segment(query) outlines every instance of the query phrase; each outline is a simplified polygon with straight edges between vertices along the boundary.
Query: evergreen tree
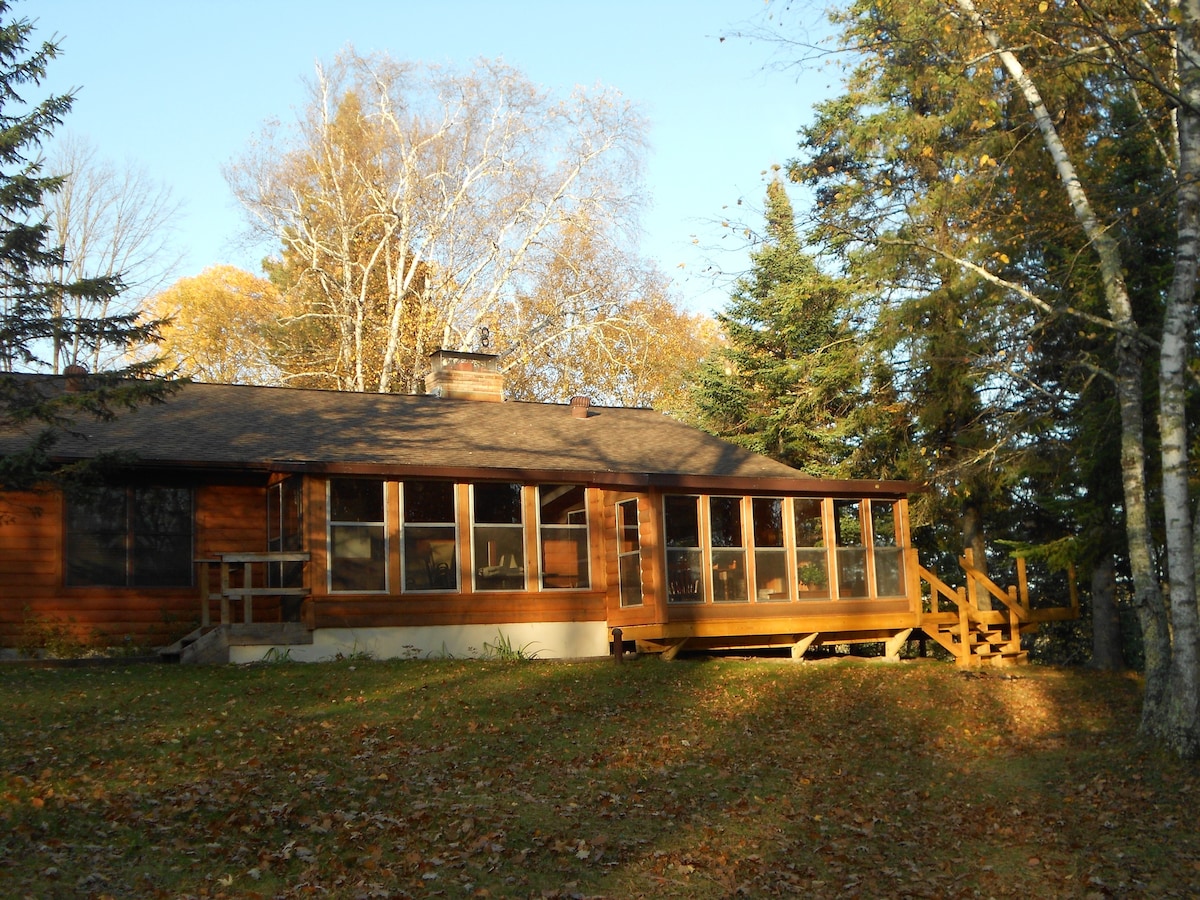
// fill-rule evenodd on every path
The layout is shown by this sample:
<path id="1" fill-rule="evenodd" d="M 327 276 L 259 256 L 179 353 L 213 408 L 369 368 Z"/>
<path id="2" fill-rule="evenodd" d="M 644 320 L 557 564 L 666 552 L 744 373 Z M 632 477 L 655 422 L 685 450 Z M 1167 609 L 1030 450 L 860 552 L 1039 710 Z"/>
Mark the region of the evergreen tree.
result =
<path id="1" fill-rule="evenodd" d="M 161 397 L 169 387 L 165 381 L 148 377 L 155 361 L 134 363 L 117 371 L 89 374 L 80 390 L 64 391 L 54 383 L 28 374 L 52 372 L 54 342 L 72 330 L 96 346 L 131 347 L 154 339 L 159 323 L 141 321 L 133 314 L 81 320 L 63 318 L 63 299 L 99 300 L 117 295 L 123 287 L 119 277 L 84 278 L 66 284 L 48 280 L 45 273 L 63 270 L 63 249 L 50 244 L 51 231 L 43 207 L 45 199 L 62 185 L 62 177 L 44 173 L 40 148 L 70 109 L 74 96 L 65 93 L 31 103 L 22 95 L 27 86 L 37 87 L 59 48 L 53 41 L 30 47 L 33 25 L 28 19 L 13 17 L 9 1 L 0 0 L 0 426 L 8 433 L 23 433 L 27 438 L 20 449 L 0 456 L 0 488 L 25 488 L 52 477 L 67 483 L 96 469 L 85 465 L 56 469 L 49 456 L 57 432 L 81 414 L 110 418 L 117 409 Z"/>
<path id="2" fill-rule="evenodd" d="M 824 274 L 801 246 L 790 201 L 782 182 L 774 179 L 767 188 L 765 237 L 762 246 L 752 253 L 752 270 L 737 282 L 727 308 L 717 316 L 728 344 L 706 362 L 697 375 L 693 396 L 698 422 L 706 430 L 818 476 L 855 474 L 856 412 L 863 398 L 863 378 L 856 341 L 846 315 L 853 297 L 848 282 Z"/>

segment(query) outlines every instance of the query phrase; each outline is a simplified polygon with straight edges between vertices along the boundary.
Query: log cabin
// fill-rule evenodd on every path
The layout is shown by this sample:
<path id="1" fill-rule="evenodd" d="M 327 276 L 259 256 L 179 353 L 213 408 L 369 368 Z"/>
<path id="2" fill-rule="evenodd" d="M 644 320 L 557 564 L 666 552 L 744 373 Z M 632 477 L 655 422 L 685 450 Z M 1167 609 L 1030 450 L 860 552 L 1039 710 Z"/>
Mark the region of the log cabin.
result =
<path id="1" fill-rule="evenodd" d="M 1048 616 L 1030 606 L 1025 581 L 1003 590 L 963 559 L 966 586 L 952 587 L 921 566 L 910 540 L 908 496 L 921 486 L 906 482 L 818 479 L 645 409 L 595 407 L 584 397 L 565 405 L 506 401 L 495 356 L 437 351 L 423 396 L 190 383 L 163 401 L 106 420 L 79 422 L 54 447 L 63 462 L 115 451 L 129 456 L 118 477 L 78 498 L 51 489 L 7 494 L 0 522 L 0 647 L 30 646 L 39 630 L 68 629 L 82 644 L 156 646 L 169 658 L 193 662 L 249 662 L 273 656 L 314 661 L 361 654 L 384 658 L 515 652 L 544 658 L 600 656 L 627 645 L 671 656 L 684 649 L 787 647 L 798 657 L 815 645 L 880 641 L 891 658 L 915 635 L 929 636 L 966 665 L 1023 659 L 1020 638 Z M 0 434 L 0 452 L 10 452 L 26 437 L 12 430 Z M 72 390 L 70 378 L 43 377 L 44 390 Z"/>

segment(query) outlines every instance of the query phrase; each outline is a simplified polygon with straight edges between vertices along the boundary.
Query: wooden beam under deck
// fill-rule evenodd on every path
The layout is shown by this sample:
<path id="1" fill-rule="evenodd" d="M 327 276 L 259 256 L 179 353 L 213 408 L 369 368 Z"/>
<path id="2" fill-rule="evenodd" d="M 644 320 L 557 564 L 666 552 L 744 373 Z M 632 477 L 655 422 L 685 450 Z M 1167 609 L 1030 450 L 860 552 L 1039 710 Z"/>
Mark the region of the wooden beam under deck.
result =
<path id="1" fill-rule="evenodd" d="M 764 639 L 766 646 L 795 643 L 805 635 L 820 632 L 822 643 L 847 643 L 887 640 L 902 631 L 920 626 L 918 615 L 908 612 L 848 616 L 778 617 L 746 619 L 706 619 L 647 624 L 622 624 L 624 639 L 647 641 L 672 641 L 686 638 L 696 640 L 727 639 Z M 730 646 L 746 646 L 733 642 Z"/>

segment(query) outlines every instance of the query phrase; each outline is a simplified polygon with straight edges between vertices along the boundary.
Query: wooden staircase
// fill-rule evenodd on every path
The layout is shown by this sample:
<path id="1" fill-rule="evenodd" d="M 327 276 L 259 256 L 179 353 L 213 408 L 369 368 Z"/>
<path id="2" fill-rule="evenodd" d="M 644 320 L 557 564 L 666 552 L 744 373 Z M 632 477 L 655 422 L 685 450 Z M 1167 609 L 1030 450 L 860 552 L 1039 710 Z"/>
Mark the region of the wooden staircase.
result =
<path id="1" fill-rule="evenodd" d="M 1028 652 L 1022 648 L 1022 637 L 1036 632 L 1041 623 L 1079 618 L 1079 606 L 1073 576 L 1070 580 L 1071 606 L 1034 609 L 1030 603 L 1024 559 L 1017 559 L 1018 585 L 1001 588 L 975 566 L 969 549 L 959 561 L 966 582 L 964 586 L 952 587 L 918 563 L 919 577 L 929 585 L 929 610 L 921 614 L 921 630 L 954 656 L 959 666 L 968 667 L 1019 665 L 1028 662 Z"/>
<path id="2" fill-rule="evenodd" d="M 200 627 L 167 647 L 159 649 L 158 654 L 162 662 L 198 665 L 220 665 L 230 662 L 230 646 L 252 646 L 271 647 L 313 644 L 312 631 L 302 623 L 279 622 L 275 623 L 229 624 Z"/>

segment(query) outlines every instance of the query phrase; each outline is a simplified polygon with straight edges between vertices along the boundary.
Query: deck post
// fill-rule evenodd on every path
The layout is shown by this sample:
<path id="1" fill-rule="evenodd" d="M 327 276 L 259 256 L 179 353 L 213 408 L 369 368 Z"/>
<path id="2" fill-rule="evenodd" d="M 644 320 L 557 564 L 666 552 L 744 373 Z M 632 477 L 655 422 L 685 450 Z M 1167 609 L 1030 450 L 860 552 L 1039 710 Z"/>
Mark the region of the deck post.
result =
<path id="1" fill-rule="evenodd" d="M 913 628 L 908 628 L 891 637 L 885 644 L 885 659 L 890 662 L 899 662 L 901 649 L 913 631 Z"/>
<path id="2" fill-rule="evenodd" d="M 618 627 L 612 628 L 613 650 L 613 654 L 615 658 L 615 662 L 619 664 L 623 663 L 623 650 L 622 629 Z"/>
<path id="3" fill-rule="evenodd" d="M 200 587 L 201 613 L 200 624 L 202 628 L 208 628 L 211 624 L 210 601 L 210 580 L 211 576 L 209 563 L 205 562 L 200 562 Z"/>
<path id="4" fill-rule="evenodd" d="M 252 570 L 251 563 L 248 561 L 243 564 L 243 588 L 245 592 L 243 595 L 244 617 L 244 622 L 248 625 L 253 624 L 253 614 L 252 605 L 253 601 L 252 586 Z"/>
<path id="5" fill-rule="evenodd" d="M 229 564 L 222 560 L 220 574 L 221 604 L 221 625 L 231 625 L 229 589 L 230 591 L 230 577 Z"/>
<path id="6" fill-rule="evenodd" d="M 800 660 L 818 637 L 820 633 L 814 632 L 794 643 L 791 649 L 791 658 L 795 660 Z"/>
<path id="7" fill-rule="evenodd" d="M 972 665 L 971 627 L 970 620 L 970 608 L 967 588 L 960 586 L 956 592 L 958 603 L 960 644 L 959 645 L 960 653 L 957 660 L 958 664 L 964 666 Z"/>

